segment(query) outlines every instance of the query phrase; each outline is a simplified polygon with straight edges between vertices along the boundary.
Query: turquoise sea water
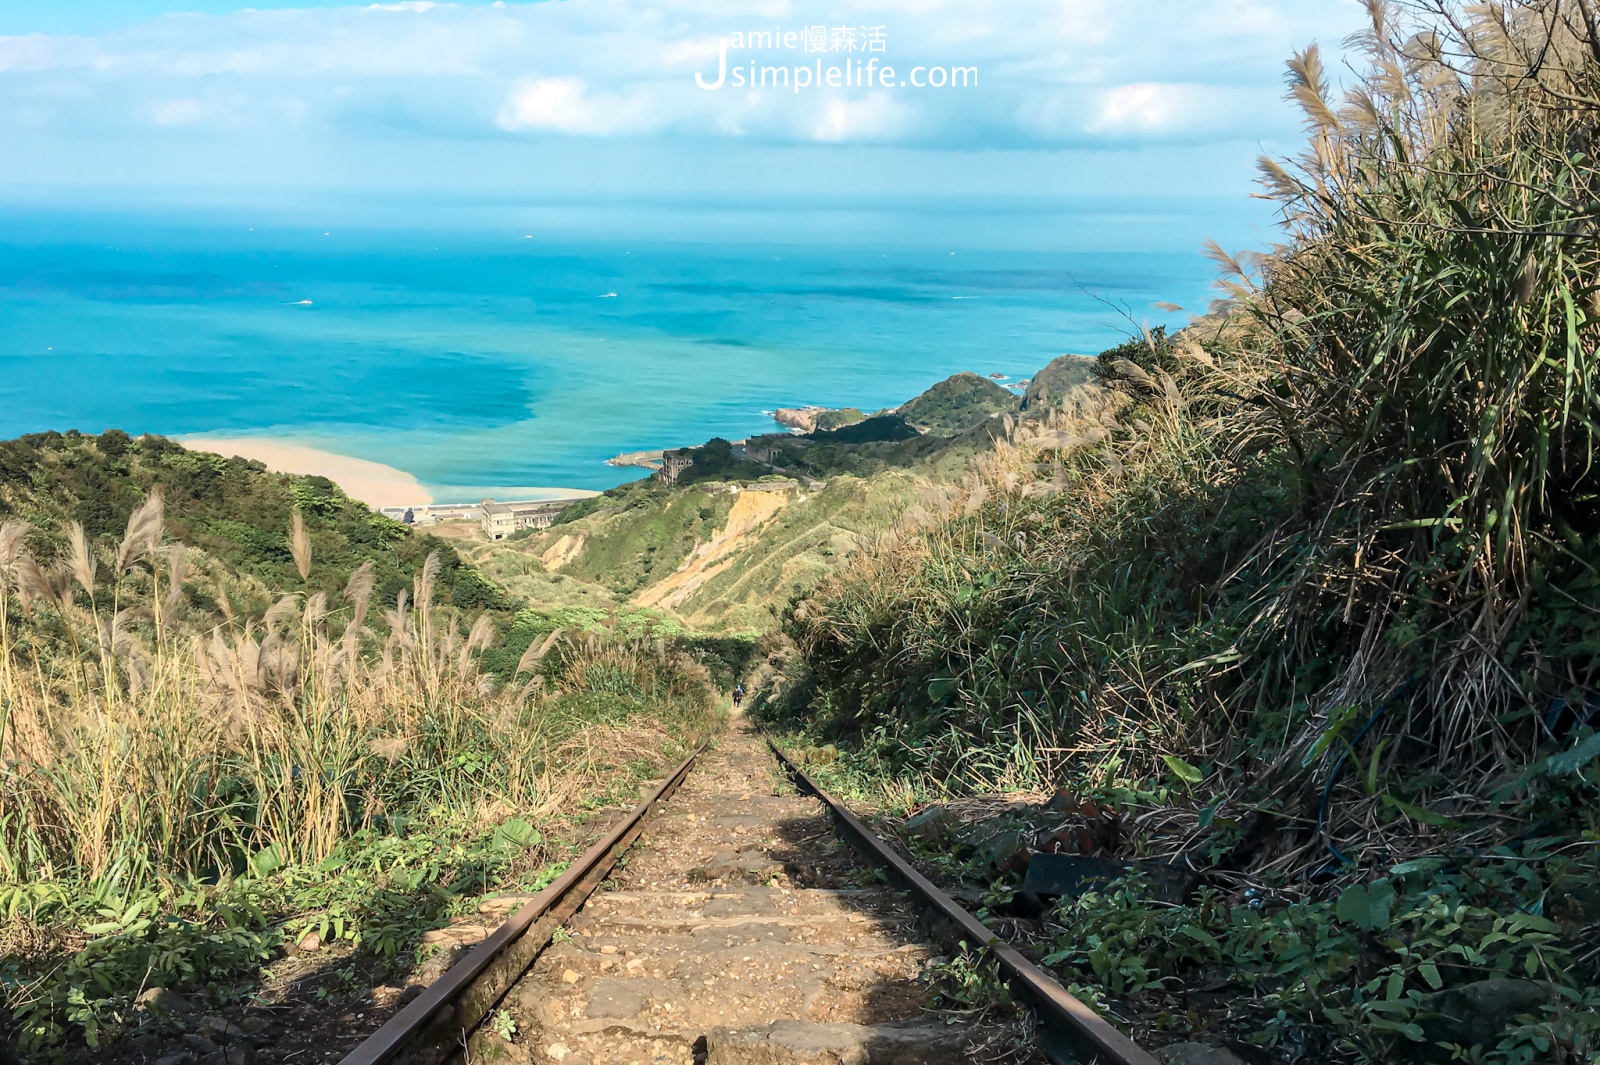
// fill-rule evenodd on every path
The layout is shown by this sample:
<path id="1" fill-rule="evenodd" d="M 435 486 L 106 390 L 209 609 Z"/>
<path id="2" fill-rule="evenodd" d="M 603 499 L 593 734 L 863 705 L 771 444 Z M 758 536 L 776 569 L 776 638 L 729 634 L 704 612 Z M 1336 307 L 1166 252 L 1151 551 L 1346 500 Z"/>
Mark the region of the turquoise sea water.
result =
<path id="1" fill-rule="evenodd" d="M 513 225 L 448 234 L 367 229 L 353 232 L 233 224 L 14 219 L 0 231 L 0 438 L 44 430 L 124 428 L 131 433 L 265 435 L 392 465 L 416 475 L 440 500 L 477 498 L 485 486 L 608 487 L 643 473 L 603 465 L 615 453 L 772 431 L 771 409 L 803 404 L 891 407 L 957 370 L 1025 377 L 1059 353 L 1099 351 L 1133 328 L 1121 312 L 1152 323 L 1176 320 L 1151 306 L 1158 300 L 1203 307 L 1213 273 L 1193 242 L 1133 251 L 988 247 L 983 226 L 944 241 L 913 221 L 862 237 L 785 241 L 780 223 L 755 238 L 733 233 L 717 241 L 522 231 Z"/>

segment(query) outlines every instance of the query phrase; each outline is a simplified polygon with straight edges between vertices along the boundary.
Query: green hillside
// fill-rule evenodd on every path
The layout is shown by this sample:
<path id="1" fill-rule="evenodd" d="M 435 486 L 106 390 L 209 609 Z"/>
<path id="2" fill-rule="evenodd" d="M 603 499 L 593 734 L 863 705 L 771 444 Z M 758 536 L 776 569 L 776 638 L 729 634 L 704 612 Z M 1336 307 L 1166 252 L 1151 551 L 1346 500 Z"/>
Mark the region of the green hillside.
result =
<path id="1" fill-rule="evenodd" d="M 0 442 L 0 518 L 15 516 L 29 521 L 41 537 L 61 548 L 67 522 L 80 522 L 91 539 L 108 542 L 123 535 L 130 516 L 152 490 L 160 489 L 170 535 L 244 577 L 253 579 L 258 590 L 292 588 L 338 595 L 357 566 L 373 564 L 378 601 L 390 603 L 411 584 L 426 557 L 437 551 L 441 563 L 437 586 L 440 603 L 471 609 L 509 606 L 499 589 L 470 567 L 464 567 L 448 542 L 415 532 L 351 499 L 326 478 L 269 473 L 261 463 L 193 451 L 158 436 L 132 438 L 118 430 L 97 436 L 51 432 Z M 301 512 L 317 565 L 302 582 L 288 544 L 290 515 Z"/>
<path id="2" fill-rule="evenodd" d="M 1019 399 L 1006 389 L 990 380 L 969 372 L 962 372 L 940 382 L 898 409 L 898 413 L 910 424 L 922 431 L 942 435 L 952 435 L 971 428 L 992 417 L 1019 410 Z"/>
<path id="3" fill-rule="evenodd" d="M 1058 404 L 1075 389 L 1092 381 L 1095 362 L 1092 358 L 1075 355 L 1062 355 L 1032 376 L 1020 403 L 1020 408 L 1025 411 L 1036 411 Z"/>

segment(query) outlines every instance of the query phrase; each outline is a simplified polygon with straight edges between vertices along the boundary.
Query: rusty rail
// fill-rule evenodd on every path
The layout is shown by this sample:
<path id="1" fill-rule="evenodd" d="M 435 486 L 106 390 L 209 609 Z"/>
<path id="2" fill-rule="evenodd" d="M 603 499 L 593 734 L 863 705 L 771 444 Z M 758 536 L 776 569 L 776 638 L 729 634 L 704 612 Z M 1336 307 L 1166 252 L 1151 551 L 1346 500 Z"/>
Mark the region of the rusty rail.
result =
<path id="1" fill-rule="evenodd" d="M 506 920 L 504 924 L 341 1060 L 340 1065 L 385 1065 L 394 1061 L 412 1065 L 438 1065 L 457 1051 L 548 944 L 556 929 L 581 907 L 639 835 L 650 811 L 676 791 L 706 748 L 702 745 L 623 821 L 573 863 L 569 869 Z"/>
<path id="2" fill-rule="evenodd" d="M 891 876 L 918 896 L 953 929 L 952 938 L 988 949 L 1020 997 L 1031 1004 L 1041 1025 L 1041 1044 L 1052 1059 L 1065 1065 L 1158 1065 L 1157 1060 L 1067 991 L 1047 973 L 998 936 L 923 875 L 832 796 L 819 786 L 768 737 L 767 743 L 784 768 L 801 787 L 821 800 L 864 857 L 887 869 Z"/>

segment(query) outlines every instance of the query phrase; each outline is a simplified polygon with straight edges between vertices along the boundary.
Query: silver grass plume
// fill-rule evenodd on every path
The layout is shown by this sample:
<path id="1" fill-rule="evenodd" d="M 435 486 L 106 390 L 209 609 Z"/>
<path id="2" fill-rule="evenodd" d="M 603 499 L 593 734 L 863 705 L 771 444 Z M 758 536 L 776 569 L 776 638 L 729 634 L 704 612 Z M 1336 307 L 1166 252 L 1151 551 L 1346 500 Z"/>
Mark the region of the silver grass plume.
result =
<path id="1" fill-rule="evenodd" d="M 343 593 L 344 602 L 353 606 L 352 626 L 358 628 L 364 621 L 375 586 L 375 578 L 374 563 L 369 560 L 364 562 L 351 574 Z"/>
<path id="2" fill-rule="evenodd" d="M 162 603 L 162 617 L 164 621 L 170 619 L 182 604 L 184 587 L 189 571 L 186 549 L 180 544 L 175 544 L 168 550 L 168 587 Z M 227 601 L 224 595 L 222 601 Z"/>
<path id="3" fill-rule="evenodd" d="M 460 652 L 458 663 L 459 671 L 465 676 L 472 665 L 472 653 L 487 648 L 493 640 L 495 633 L 494 622 L 488 614 L 480 614 L 470 629 L 468 637 Z"/>
<path id="4" fill-rule="evenodd" d="M 1146 371 L 1131 360 L 1124 358 L 1119 358 L 1113 362 L 1112 367 L 1117 372 L 1119 376 L 1152 391 L 1157 390 L 1158 386 L 1154 378 Z"/>
<path id="5" fill-rule="evenodd" d="M 325 618 L 328 612 L 328 602 L 326 592 L 317 592 L 308 598 L 303 615 L 303 623 L 309 627 L 315 626 Z"/>
<path id="6" fill-rule="evenodd" d="M 0 607 L 3 607 L 4 597 L 16 586 L 20 598 L 27 599 L 21 589 L 18 569 L 21 559 L 30 557 L 25 541 L 32 527 L 25 521 L 14 519 L 0 523 Z"/>
<path id="7" fill-rule="evenodd" d="M 275 631 L 280 624 L 292 622 L 298 613 L 298 601 L 295 596 L 285 595 L 265 613 L 262 623 L 264 628 L 269 631 Z"/>
<path id="8" fill-rule="evenodd" d="M 535 670 L 544 657 L 548 654 L 562 635 L 563 629 L 557 628 L 547 635 L 544 641 L 539 644 L 531 643 L 519 660 L 514 675 L 519 675 Z"/>
<path id="9" fill-rule="evenodd" d="M 370 560 L 357 567 L 348 580 L 343 597 L 345 602 L 352 605 L 352 617 L 343 634 L 343 656 L 347 668 L 353 672 L 360 638 L 375 586 L 374 564 Z"/>
<path id="10" fill-rule="evenodd" d="M 1337 133 L 1341 127 L 1339 119 L 1327 102 L 1328 85 L 1318 46 L 1312 45 L 1288 61 L 1290 96 L 1303 110 L 1312 129 L 1326 133 Z"/>
<path id="11" fill-rule="evenodd" d="M 33 600 L 40 598 L 55 603 L 54 595 L 47 577 L 37 560 L 24 548 L 14 558 L 11 564 L 13 584 L 24 606 L 30 608 Z"/>
<path id="12" fill-rule="evenodd" d="M 116 552 L 116 567 L 118 575 L 126 573 L 133 563 L 142 557 L 153 553 L 159 544 L 162 534 L 164 515 L 164 506 L 161 488 L 157 485 L 151 491 L 145 502 L 130 515 L 124 536 Z"/>
<path id="13" fill-rule="evenodd" d="M 432 608 L 436 584 L 441 565 L 440 557 L 436 550 L 428 555 L 421 572 L 416 580 L 415 595 L 415 604 L 418 610 L 425 612 Z"/>
<path id="14" fill-rule="evenodd" d="M 299 573 L 303 581 L 308 579 L 312 556 L 311 542 L 301 512 L 297 507 L 292 516 L 289 543 L 290 551 Z"/>
<path id="15" fill-rule="evenodd" d="M 85 531 L 81 523 L 74 521 L 67 524 L 69 547 L 69 558 L 73 575 L 86 594 L 93 598 L 97 566 L 97 562 Z"/>

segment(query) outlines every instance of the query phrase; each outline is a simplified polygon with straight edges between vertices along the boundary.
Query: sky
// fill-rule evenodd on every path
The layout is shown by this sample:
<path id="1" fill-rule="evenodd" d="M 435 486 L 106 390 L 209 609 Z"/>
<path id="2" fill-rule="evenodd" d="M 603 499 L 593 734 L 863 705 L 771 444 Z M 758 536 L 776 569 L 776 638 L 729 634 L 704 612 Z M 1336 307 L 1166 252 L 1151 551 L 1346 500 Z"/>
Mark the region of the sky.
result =
<path id="1" fill-rule="evenodd" d="M 3 0 L 0 4 L 0 204 L 113 208 L 314 202 L 415 203 L 770 197 L 885 202 L 907 197 L 1072 197 L 1123 203 L 1248 196 L 1256 155 L 1291 151 L 1300 138 L 1298 115 L 1283 101 L 1283 60 L 1312 41 L 1334 53 L 1363 17 L 1357 0 L 756 0 L 548 0 L 538 3 L 262 4 L 244 11 L 228 0 Z"/>

